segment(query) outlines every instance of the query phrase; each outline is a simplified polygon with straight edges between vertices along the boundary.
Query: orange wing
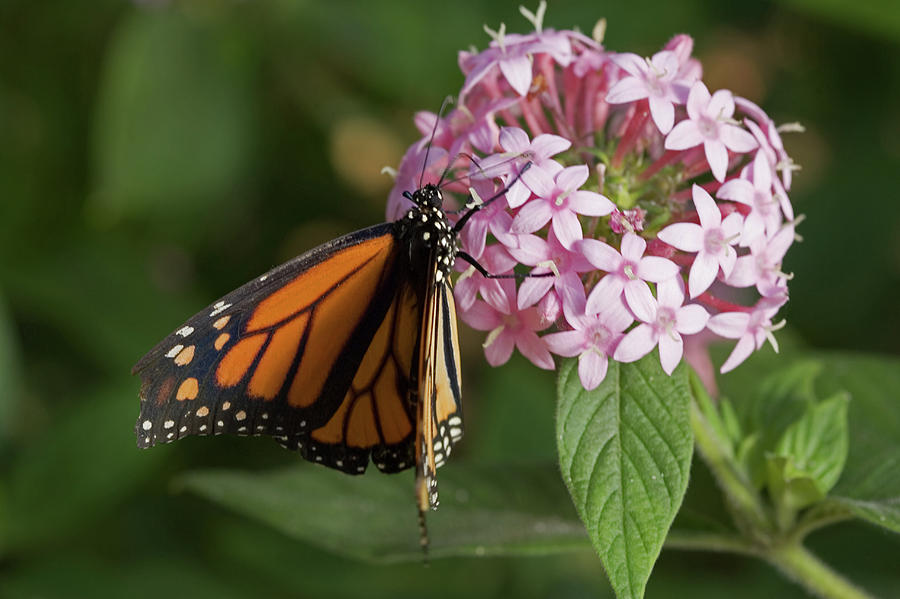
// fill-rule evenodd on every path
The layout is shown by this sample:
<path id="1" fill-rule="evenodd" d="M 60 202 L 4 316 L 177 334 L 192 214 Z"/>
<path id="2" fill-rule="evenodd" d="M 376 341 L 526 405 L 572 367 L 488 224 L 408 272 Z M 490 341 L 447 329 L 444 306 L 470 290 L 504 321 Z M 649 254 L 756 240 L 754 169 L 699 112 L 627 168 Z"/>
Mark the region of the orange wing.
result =
<path id="1" fill-rule="evenodd" d="M 412 463 L 412 408 L 408 399 L 410 365 L 417 338 L 420 303 L 404 283 L 396 226 L 392 222 L 347 235 L 282 265 L 222 298 L 194 317 L 145 356 L 133 369 L 142 376 L 141 411 L 136 428 L 140 448 L 192 435 L 230 433 L 271 435 L 284 445 L 299 449 L 304 457 L 354 474 L 365 470 L 371 452 L 382 470 L 399 470 Z"/>

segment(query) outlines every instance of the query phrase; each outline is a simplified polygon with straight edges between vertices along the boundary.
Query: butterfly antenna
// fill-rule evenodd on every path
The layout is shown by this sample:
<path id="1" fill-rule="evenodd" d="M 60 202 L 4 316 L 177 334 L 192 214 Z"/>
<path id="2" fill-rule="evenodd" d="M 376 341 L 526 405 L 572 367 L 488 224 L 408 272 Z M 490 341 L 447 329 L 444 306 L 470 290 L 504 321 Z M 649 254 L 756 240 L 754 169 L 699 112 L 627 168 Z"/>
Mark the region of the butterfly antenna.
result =
<path id="1" fill-rule="evenodd" d="M 453 96 L 447 96 L 443 101 L 433 127 L 429 141 L 426 148 L 426 152 L 418 184 L 418 189 L 422 187 L 424 179 L 424 174 L 426 170 L 429 156 L 438 125 L 447 106 L 453 102 Z"/>

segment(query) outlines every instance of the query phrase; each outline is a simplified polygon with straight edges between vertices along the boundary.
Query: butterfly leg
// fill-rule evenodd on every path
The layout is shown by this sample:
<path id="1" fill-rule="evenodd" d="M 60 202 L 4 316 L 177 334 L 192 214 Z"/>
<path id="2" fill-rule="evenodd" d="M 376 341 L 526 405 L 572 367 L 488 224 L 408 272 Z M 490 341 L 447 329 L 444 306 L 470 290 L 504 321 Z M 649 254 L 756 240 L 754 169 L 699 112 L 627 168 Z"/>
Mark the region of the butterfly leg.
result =
<path id="1" fill-rule="evenodd" d="M 514 279 L 537 278 L 545 278 L 555 276 L 553 272 L 537 274 L 522 274 L 518 273 L 500 274 L 491 274 L 473 257 L 465 252 L 459 251 L 456 256 L 467 262 L 486 278 L 493 279 Z"/>

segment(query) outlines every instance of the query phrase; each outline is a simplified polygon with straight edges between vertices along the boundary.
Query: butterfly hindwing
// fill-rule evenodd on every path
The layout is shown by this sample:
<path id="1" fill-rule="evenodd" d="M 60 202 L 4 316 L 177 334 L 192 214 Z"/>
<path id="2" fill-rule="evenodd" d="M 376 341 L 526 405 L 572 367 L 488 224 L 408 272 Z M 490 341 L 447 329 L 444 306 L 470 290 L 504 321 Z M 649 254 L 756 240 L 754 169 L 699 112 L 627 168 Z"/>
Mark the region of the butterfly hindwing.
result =
<path id="1" fill-rule="evenodd" d="M 411 445 L 412 433 L 403 434 L 411 419 L 405 388 L 409 385 L 409 368 L 385 382 L 383 376 L 374 383 L 375 396 L 360 377 L 382 367 L 398 371 L 396 362 L 411 362 L 416 331 L 409 321 L 418 322 L 420 303 L 403 283 L 402 252 L 397 243 L 396 224 L 388 223 L 353 233 L 314 249 L 237 289 L 195 316 L 146 355 L 133 369 L 142 376 L 141 413 L 136 426 L 139 446 L 146 447 L 194 434 L 238 433 L 270 435 L 301 450 L 305 458 L 355 473 L 365 469 L 370 450 L 396 452 Z M 334 434 L 334 425 L 328 426 L 343 408 L 347 413 L 343 436 Z M 367 356 L 392 345 L 386 361 Z M 409 459 L 396 458 L 384 467 L 394 469 Z M 358 426 L 371 413 L 370 430 Z M 351 393 L 357 398 L 352 406 L 346 403 Z M 342 460 L 343 453 L 356 458 Z"/>

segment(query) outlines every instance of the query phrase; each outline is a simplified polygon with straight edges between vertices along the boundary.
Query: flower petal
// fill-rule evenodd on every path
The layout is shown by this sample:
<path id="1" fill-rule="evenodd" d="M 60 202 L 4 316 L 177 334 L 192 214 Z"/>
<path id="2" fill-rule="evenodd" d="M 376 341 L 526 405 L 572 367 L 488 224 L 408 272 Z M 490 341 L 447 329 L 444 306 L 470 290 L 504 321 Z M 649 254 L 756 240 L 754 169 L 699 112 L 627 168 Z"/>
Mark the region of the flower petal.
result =
<path id="1" fill-rule="evenodd" d="M 581 224 L 574 212 L 570 210 L 562 210 L 554 213 L 552 224 L 553 231 L 559 241 L 566 249 L 570 249 L 574 243 L 582 239 L 583 233 Z"/>
<path id="2" fill-rule="evenodd" d="M 547 370 L 553 370 L 555 366 L 553 359 L 542 338 L 532 331 L 527 330 L 519 333 L 516 337 L 516 346 L 522 354 L 538 367 Z"/>
<path id="3" fill-rule="evenodd" d="M 666 137 L 664 147 L 669 150 L 682 150 L 694 147 L 703 143 L 703 137 L 696 123 L 690 120 L 683 120 L 674 126 Z"/>
<path id="4" fill-rule="evenodd" d="M 722 222 L 721 213 L 716 203 L 707 191 L 698 185 L 694 184 L 692 188 L 692 196 L 694 205 L 699 217 L 700 223 L 704 230 L 715 228 L 720 226 Z"/>
<path id="5" fill-rule="evenodd" d="M 489 364 L 496 367 L 505 363 L 510 359 L 515 345 L 515 340 L 512 334 L 506 329 L 502 329 L 498 334 L 490 333 L 485 343 L 484 348 L 486 358 Z"/>
<path id="6" fill-rule="evenodd" d="M 520 96 L 525 96 L 528 92 L 532 82 L 532 66 L 531 59 L 526 55 L 508 57 L 499 61 L 499 67 L 505 78 L 514 91 Z"/>
<path id="7" fill-rule="evenodd" d="M 608 272 L 613 272 L 617 271 L 622 261 L 622 256 L 614 248 L 603 242 L 593 239 L 584 239 L 573 246 L 573 249 L 580 252 L 588 261 L 592 265 L 601 270 Z"/>
<path id="8" fill-rule="evenodd" d="M 725 312 L 712 316 L 707 323 L 708 328 L 717 335 L 727 338 L 738 339 L 746 333 L 750 320 L 750 315 L 746 312 Z"/>
<path id="9" fill-rule="evenodd" d="M 676 330 L 680 333 L 690 335 L 698 333 L 704 329 L 709 319 L 709 315 L 704 308 L 696 304 L 690 304 L 680 308 L 676 313 Z"/>
<path id="10" fill-rule="evenodd" d="M 674 332 L 671 334 L 665 334 L 660 337 L 659 342 L 659 347 L 660 361 L 664 371 L 670 376 L 681 360 L 683 353 L 683 341 L 680 334 Z"/>
<path id="11" fill-rule="evenodd" d="M 627 363 L 636 361 L 649 353 L 657 343 L 659 338 L 651 325 L 645 324 L 641 324 L 625 335 L 617 347 L 614 354 L 614 359 L 619 362 Z"/>
<path id="12" fill-rule="evenodd" d="M 493 330 L 502 324 L 502 317 L 497 311 L 485 303 L 476 301 L 468 310 L 459 312 L 461 319 L 468 325 L 476 330 L 487 331 Z"/>
<path id="13" fill-rule="evenodd" d="M 631 262 L 638 262 L 641 258 L 646 248 L 646 241 L 640 236 L 630 232 L 626 232 L 622 239 L 621 248 L 621 254 L 624 259 Z"/>
<path id="14" fill-rule="evenodd" d="M 675 111 L 672 102 L 667 99 L 654 96 L 649 96 L 649 103 L 651 114 L 654 122 L 662 134 L 665 135 L 669 133 L 673 127 Z"/>
<path id="15" fill-rule="evenodd" d="M 657 301 L 653 296 L 646 282 L 639 280 L 629 280 L 624 285 L 624 293 L 626 300 L 628 306 L 637 318 L 642 321 L 648 323 L 652 323 L 656 321 L 657 315 Z"/>
<path id="16" fill-rule="evenodd" d="M 752 335 L 745 335 L 739 339 L 732 352 L 726 361 L 722 366 L 720 370 L 723 374 L 733 369 L 743 362 L 754 350 L 754 341 Z"/>
<path id="17" fill-rule="evenodd" d="M 548 203 L 540 199 L 536 199 L 524 204 L 513 220 L 511 227 L 511 232 L 516 234 L 527 233 L 531 233 L 540 229 L 553 217 L 553 212 Z"/>
<path id="18" fill-rule="evenodd" d="M 567 199 L 569 207 L 576 213 L 591 216 L 605 216 L 611 214 L 616 207 L 609 199 L 599 193 L 584 190 L 571 193 Z"/>
<path id="19" fill-rule="evenodd" d="M 722 89 L 713 93 L 706 108 L 706 113 L 711 116 L 719 120 L 724 120 L 730 118 L 734 113 L 735 109 L 735 105 L 732 92 L 728 90 Z"/>
<path id="20" fill-rule="evenodd" d="M 610 90 L 606 97 L 606 101 L 611 104 L 615 104 L 631 102 L 648 97 L 648 89 L 646 84 L 637 77 L 626 77 L 617 82 Z"/>
<path id="21" fill-rule="evenodd" d="M 624 282 L 622 278 L 617 276 L 608 274 L 600 279 L 600 281 L 595 285 L 587 299 L 584 311 L 588 314 L 597 314 L 604 310 L 604 308 L 616 302 L 618 302 L 623 290 Z"/>
<path id="22" fill-rule="evenodd" d="M 721 141 L 717 139 L 706 139 L 704 142 L 704 150 L 707 161 L 714 176 L 719 182 L 723 182 L 727 173 L 728 161 L 728 153 L 725 144 Z"/>
<path id="23" fill-rule="evenodd" d="M 517 303 L 518 309 L 522 310 L 535 304 L 542 299 L 545 294 L 553 287 L 554 280 L 550 277 L 533 277 L 523 280 L 519 288 Z"/>
<path id="24" fill-rule="evenodd" d="M 578 367 L 579 377 L 585 390 L 591 390 L 596 388 L 602 382 L 606 375 L 608 367 L 608 360 L 606 356 L 600 354 L 595 351 L 588 351 L 580 355 Z"/>
<path id="25" fill-rule="evenodd" d="M 740 127 L 725 123 L 720 129 L 720 139 L 728 149 L 738 153 L 743 153 L 750 152 L 759 146 L 752 134 Z"/>
<path id="26" fill-rule="evenodd" d="M 555 175 L 555 179 L 556 187 L 561 190 L 568 191 L 572 191 L 581 187 L 588 179 L 590 172 L 587 164 L 581 164 L 573 166 L 566 167 Z"/>
<path id="27" fill-rule="evenodd" d="M 652 282 L 658 283 L 674 277 L 679 273 L 680 269 L 677 264 L 668 259 L 656 256 L 645 256 L 639 261 L 636 275 L 641 279 Z"/>
<path id="28" fill-rule="evenodd" d="M 698 252 L 703 248 L 704 242 L 703 230 L 699 225 L 692 223 L 676 223 L 665 228 L 657 234 L 657 238 L 671 246 L 686 252 Z"/>
<path id="29" fill-rule="evenodd" d="M 691 269 L 689 276 L 689 287 L 691 299 L 706 291 L 716 278 L 719 270 L 719 261 L 717 257 L 705 251 L 701 251 L 697 255 Z"/>
<path id="30" fill-rule="evenodd" d="M 566 357 L 572 357 L 578 355 L 584 350 L 585 345 L 584 332 L 577 330 L 566 331 L 548 334 L 542 337 L 543 340 L 550 351 L 558 355 Z"/>
<path id="31" fill-rule="evenodd" d="M 697 81 L 692 86 L 690 90 L 686 106 L 689 118 L 693 120 L 698 118 L 707 111 L 706 109 L 711 99 L 710 93 L 705 85 L 702 81 Z"/>
<path id="32" fill-rule="evenodd" d="M 672 277 L 672 278 L 659 282 L 657 286 L 657 295 L 659 306 L 675 309 L 681 307 L 684 301 L 684 283 L 681 277 Z"/>

